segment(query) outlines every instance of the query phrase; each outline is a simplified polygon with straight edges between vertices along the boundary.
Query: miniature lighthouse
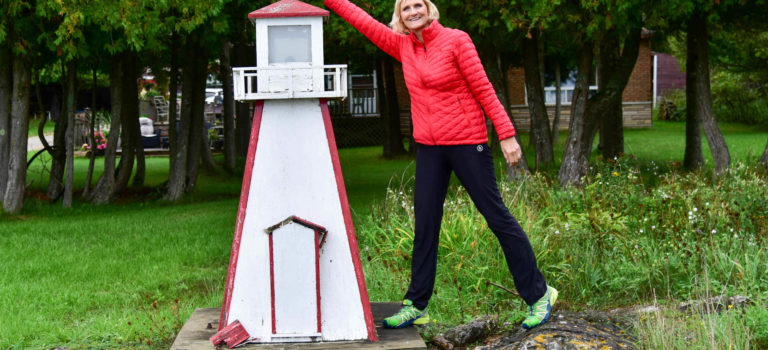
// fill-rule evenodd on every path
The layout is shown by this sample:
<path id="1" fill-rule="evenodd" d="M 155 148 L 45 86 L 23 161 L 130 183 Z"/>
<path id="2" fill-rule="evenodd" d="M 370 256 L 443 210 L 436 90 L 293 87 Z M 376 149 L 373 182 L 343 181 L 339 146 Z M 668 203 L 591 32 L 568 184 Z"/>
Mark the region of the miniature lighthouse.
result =
<path id="1" fill-rule="evenodd" d="M 376 341 L 377 338 L 343 180 L 326 98 L 346 98 L 346 65 L 323 65 L 322 17 L 329 15 L 328 11 L 294 0 L 283 0 L 248 14 L 256 26 L 257 66 L 233 68 L 235 99 L 254 102 L 255 111 L 220 321 L 219 330 L 234 326 L 247 331 L 248 341 L 261 343 L 365 340 Z"/>

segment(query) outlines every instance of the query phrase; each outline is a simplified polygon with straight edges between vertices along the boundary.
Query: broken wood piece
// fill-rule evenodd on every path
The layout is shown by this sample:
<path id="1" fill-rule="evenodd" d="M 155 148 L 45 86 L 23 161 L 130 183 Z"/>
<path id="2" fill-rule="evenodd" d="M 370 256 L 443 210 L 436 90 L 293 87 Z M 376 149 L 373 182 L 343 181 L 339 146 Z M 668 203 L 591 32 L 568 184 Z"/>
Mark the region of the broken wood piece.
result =
<path id="1" fill-rule="evenodd" d="M 231 349 L 239 345 L 248 340 L 251 337 L 237 319 L 235 321 L 218 332 L 210 338 L 210 339 L 214 346 L 218 346 L 226 342 L 227 347 Z"/>

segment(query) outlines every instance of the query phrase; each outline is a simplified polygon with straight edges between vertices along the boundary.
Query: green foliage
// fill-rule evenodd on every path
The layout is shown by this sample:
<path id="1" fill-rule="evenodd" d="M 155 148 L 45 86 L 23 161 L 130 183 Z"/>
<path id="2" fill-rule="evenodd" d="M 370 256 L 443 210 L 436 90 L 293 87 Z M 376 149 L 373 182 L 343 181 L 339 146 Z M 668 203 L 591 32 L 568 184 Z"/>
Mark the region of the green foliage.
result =
<path id="1" fill-rule="evenodd" d="M 686 121 L 686 96 L 684 90 L 674 90 L 669 92 L 663 97 L 659 103 L 659 107 L 658 120 L 677 121 Z"/>
<path id="2" fill-rule="evenodd" d="M 690 299 L 702 294 L 707 287 L 703 281 L 707 278 L 713 293 L 742 293 L 759 296 L 768 280 L 765 275 L 758 272 L 768 268 L 765 237 L 768 220 L 764 213 L 768 205 L 768 188 L 765 177 L 754 168 L 741 165 L 735 166 L 722 178 L 711 184 L 705 174 L 687 174 L 674 171 L 659 176 L 656 164 L 640 164 L 628 157 L 599 163 L 590 172 L 583 188 L 562 191 L 539 175 L 515 184 L 501 183 L 502 196 L 529 235 L 540 266 L 550 283 L 561 290 L 564 304 L 574 308 L 604 308 L 632 305 L 662 296 L 672 299 Z M 521 302 L 487 283 L 493 282 L 512 287 L 513 283 L 497 241 L 462 188 L 452 188 L 446 202 L 439 251 L 439 265 L 431 312 L 440 322 L 459 323 L 474 315 L 522 308 Z M 358 233 L 372 298 L 376 300 L 399 300 L 407 287 L 412 239 L 413 204 L 407 186 L 389 190 L 386 200 L 358 225 Z"/>
<path id="3" fill-rule="evenodd" d="M 764 309 L 756 308 L 749 308 L 745 310 L 730 309 L 720 313 L 713 312 L 705 307 L 697 308 L 689 313 L 685 313 L 675 310 L 670 306 L 662 306 L 661 310 L 642 315 L 635 325 L 639 338 L 637 345 L 638 349 L 646 349 L 650 350 L 661 349 L 702 349 L 761 349 L 761 339 L 754 333 L 766 327 L 754 323 L 754 318 L 766 313 Z"/>
<path id="4" fill-rule="evenodd" d="M 714 113 L 718 121 L 736 122 L 750 125 L 761 124 L 768 124 L 768 81 L 757 81 L 750 79 L 748 74 L 736 73 L 725 70 L 717 70 L 713 75 L 711 84 L 712 92 Z"/>
<path id="5" fill-rule="evenodd" d="M 754 343 L 758 348 L 763 349 L 768 348 L 768 308 L 761 305 L 759 300 L 756 304 L 747 309 L 747 314 L 750 315 L 743 320 L 749 328 L 752 334 Z M 763 299 L 768 299 L 764 293 Z"/>

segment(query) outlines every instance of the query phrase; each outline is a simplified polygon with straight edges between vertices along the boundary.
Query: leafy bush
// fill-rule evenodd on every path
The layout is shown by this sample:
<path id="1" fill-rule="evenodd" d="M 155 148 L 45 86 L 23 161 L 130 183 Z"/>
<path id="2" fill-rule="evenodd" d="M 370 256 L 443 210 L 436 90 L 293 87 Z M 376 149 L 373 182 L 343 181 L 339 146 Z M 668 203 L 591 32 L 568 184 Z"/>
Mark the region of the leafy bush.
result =
<path id="1" fill-rule="evenodd" d="M 713 108 L 713 113 L 718 121 L 741 123 L 752 125 L 763 125 L 768 124 L 768 85 L 750 80 L 746 75 L 724 71 L 714 71 L 711 81 L 711 88 Z M 686 101 L 685 90 L 674 90 L 664 95 L 659 103 L 657 116 L 658 120 L 681 121 L 686 121 Z"/>
<path id="2" fill-rule="evenodd" d="M 672 90 L 664 95 L 658 105 L 658 120 L 679 121 L 685 121 L 686 117 L 686 98 L 684 90 Z"/>
<path id="3" fill-rule="evenodd" d="M 725 71 L 717 71 L 712 76 L 711 83 L 714 113 L 718 121 L 736 122 L 754 125 L 759 124 L 768 124 L 768 90 L 768 85 L 764 82 L 753 81 L 745 74 L 734 73 Z"/>

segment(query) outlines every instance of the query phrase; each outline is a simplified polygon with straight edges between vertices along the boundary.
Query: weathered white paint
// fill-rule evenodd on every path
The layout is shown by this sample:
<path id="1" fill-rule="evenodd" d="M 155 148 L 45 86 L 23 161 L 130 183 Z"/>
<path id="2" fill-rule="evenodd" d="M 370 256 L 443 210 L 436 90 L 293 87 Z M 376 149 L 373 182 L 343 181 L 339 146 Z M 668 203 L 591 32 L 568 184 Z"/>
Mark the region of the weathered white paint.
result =
<path id="1" fill-rule="evenodd" d="M 329 231 L 319 257 L 320 270 L 322 341 L 367 339 L 368 333 L 348 240 L 335 175 L 318 99 L 296 99 L 291 100 L 266 100 L 264 104 L 251 178 L 251 182 L 229 311 L 228 322 L 240 321 L 252 337 L 262 342 L 272 342 L 271 307 L 268 236 L 263 230 L 293 214 L 323 226 Z"/>
<path id="2" fill-rule="evenodd" d="M 272 232 L 272 252 L 275 318 L 275 334 L 282 336 L 296 336 L 310 334 L 318 335 L 317 305 L 318 295 L 316 273 L 317 253 L 315 236 L 318 235 L 314 230 L 295 223 L 290 223 Z"/>

